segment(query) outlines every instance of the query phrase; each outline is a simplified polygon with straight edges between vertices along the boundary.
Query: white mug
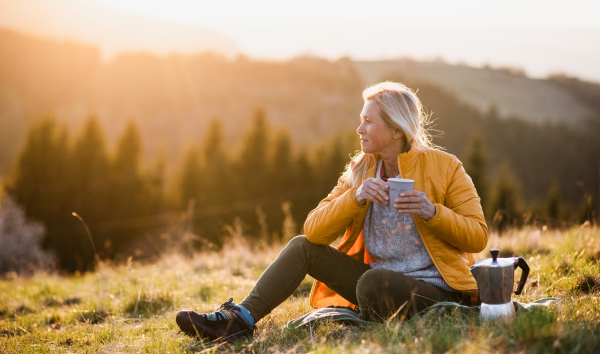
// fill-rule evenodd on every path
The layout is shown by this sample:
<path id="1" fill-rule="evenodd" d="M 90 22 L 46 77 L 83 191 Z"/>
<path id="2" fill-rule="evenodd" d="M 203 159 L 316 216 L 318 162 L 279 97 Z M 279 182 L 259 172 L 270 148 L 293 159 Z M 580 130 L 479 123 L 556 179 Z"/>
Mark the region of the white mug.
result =
<path id="1" fill-rule="evenodd" d="M 399 197 L 402 192 L 409 190 L 413 190 L 414 186 L 414 180 L 409 179 L 397 178 L 388 178 L 387 182 L 389 186 L 389 201 L 391 210 L 396 210 L 394 207 L 395 199 Z"/>

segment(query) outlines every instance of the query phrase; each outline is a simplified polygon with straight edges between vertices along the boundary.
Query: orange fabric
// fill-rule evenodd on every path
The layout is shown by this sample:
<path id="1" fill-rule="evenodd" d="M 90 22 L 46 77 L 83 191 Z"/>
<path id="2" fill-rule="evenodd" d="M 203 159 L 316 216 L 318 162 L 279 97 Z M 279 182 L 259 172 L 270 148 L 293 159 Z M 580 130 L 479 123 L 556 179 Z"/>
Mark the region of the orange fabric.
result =
<path id="1" fill-rule="evenodd" d="M 473 297 L 478 297 L 476 282 L 468 269 L 474 262 L 473 252 L 480 252 L 487 246 L 488 230 L 483 214 L 479 197 L 470 178 L 465 172 L 460 161 L 453 155 L 433 149 L 422 152 L 411 150 L 398 156 L 398 164 L 401 177 L 415 180 L 415 190 L 423 191 L 436 207 L 436 214 L 427 222 L 417 216 L 413 216 L 415 223 L 427 250 L 438 270 L 450 287 Z M 364 247 L 362 229 L 370 201 L 363 205 L 359 204 L 354 197 L 356 188 L 346 188 L 340 180 L 337 186 L 314 210 L 310 212 L 304 225 L 304 230 L 308 240 L 315 244 L 329 245 L 345 230 L 341 244 L 337 248 L 341 251 L 365 263 L 373 260 Z M 349 302 L 320 282 L 315 281 L 310 296 L 310 304 L 317 308 L 333 305 L 340 306 L 351 306 Z M 366 177 L 375 177 L 375 165 Z"/>

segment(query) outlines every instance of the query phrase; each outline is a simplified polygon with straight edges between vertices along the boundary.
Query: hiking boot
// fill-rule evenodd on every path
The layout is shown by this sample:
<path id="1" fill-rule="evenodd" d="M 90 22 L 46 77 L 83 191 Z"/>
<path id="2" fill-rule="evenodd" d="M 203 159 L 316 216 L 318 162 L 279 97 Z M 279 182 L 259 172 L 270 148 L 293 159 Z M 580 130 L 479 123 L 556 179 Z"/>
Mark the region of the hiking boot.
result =
<path id="1" fill-rule="evenodd" d="M 222 304 L 215 312 L 200 314 L 196 312 L 187 310 L 181 311 L 176 315 L 176 322 L 182 331 L 187 335 L 200 338 L 208 338 L 212 340 L 220 339 L 230 341 L 237 339 L 251 338 L 256 328 L 254 325 L 254 320 L 248 311 L 243 307 L 234 303 L 232 297 Z"/>

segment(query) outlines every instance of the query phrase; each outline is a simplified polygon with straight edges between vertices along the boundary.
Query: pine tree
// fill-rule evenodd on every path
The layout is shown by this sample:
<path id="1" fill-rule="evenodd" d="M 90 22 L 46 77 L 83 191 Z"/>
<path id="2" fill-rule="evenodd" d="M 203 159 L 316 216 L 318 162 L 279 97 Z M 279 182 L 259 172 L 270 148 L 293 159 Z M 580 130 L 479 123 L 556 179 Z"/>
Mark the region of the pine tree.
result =
<path id="1" fill-rule="evenodd" d="M 269 189 L 269 181 L 267 181 L 268 173 L 268 158 L 267 154 L 270 141 L 270 129 L 267 122 L 265 112 L 261 109 L 256 110 L 251 130 L 245 138 L 241 148 L 238 164 L 238 177 L 243 187 L 241 195 L 248 199 L 260 197 L 265 191 Z"/>
<path id="2" fill-rule="evenodd" d="M 114 252 L 121 251 L 125 252 L 129 245 L 145 231 L 143 228 L 128 228 L 128 220 L 138 217 L 149 215 L 152 210 L 149 198 L 149 182 L 141 174 L 141 137 L 137 125 L 131 120 L 118 141 L 114 157 L 110 165 L 110 171 L 109 208 L 106 213 L 110 220 L 120 221 L 123 226 L 101 236 L 99 243 L 106 246 L 103 252 L 110 255 Z"/>
<path id="3" fill-rule="evenodd" d="M 344 170 L 345 166 L 349 161 L 348 152 L 344 150 L 343 142 L 341 136 L 336 136 L 328 149 L 327 158 L 325 161 L 325 165 L 323 168 L 324 177 L 326 178 L 325 183 L 330 191 L 337 183 L 337 181 L 342 174 Z"/>
<path id="4" fill-rule="evenodd" d="M 150 214 L 160 214 L 165 212 L 167 208 L 167 202 L 165 188 L 165 177 L 167 166 L 167 159 L 163 150 L 159 150 L 155 157 L 153 165 L 147 173 L 148 185 L 148 193 L 147 197 L 149 201 Z"/>
<path id="5" fill-rule="evenodd" d="M 547 218 L 548 226 L 552 227 L 557 226 L 559 222 L 561 209 L 561 205 L 560 190 L 558 184 L 555 182 L 550 188 L 546 200 L 546 214 Z"/>
<path id="6" fill-rule="evenodd" d="M 265 113 L 262 109 L 258 109 L 255 113 L 253 123 L 249 132 L 246 136 L 242 144 L 237 165 L 236 179 L 240 198 L 244 200 L 253 200 L 262 199 L 272 194 L 271 187 L 271 182 L 268 178 L 269 174 L 268 167 L 268 147 L 270 143 L 270 130 L 266 118 Z M 256 213 L 251 211 L 247 211 L 239 214 L 242 222 L 249 226 L 249 233 L 258 237 L 260 234 L 260 225 Z M 267 211 L 264 219 L 269 220 L 270 216 Z"/>
<path id="7" fill-rule="evenodd" d="M 464 166 L 467 173 L 471 178 L 479 195 L 484 212 L 488 218 L 490 217 L 487 207 L 489 203 L 489 189 L 488 166 L 488 159 L 482 136 L 479 132 L 474 132 L 467 148 L 465 166 Z"/>
<path id="8" fill-rule="evenodd" d="M 108 217 L 107 208 L 109 185 L 109 161 L 104 134 L 96 116 L 90 116 L 87 121 L 82 132 L 76 140 L 71 157 L 71 171 L 73 179 L 71 186 L 72 200 L 73 200 L 72 209 L 89 222 L 105 221 Z"/>
<path id="9" fill-rule="evenodd" d="M 202 188 L 201 183 L 201 178 L 202 172 L 197 148 L 193 147 L 189 147 L 183 158 L 183 166 L 181 174 L 179 186 L 180 198 L 180 206 L 184 211 L 191 200 L 197 201 L 200 197 Z"/>
<path id="10" fill-rule="evenodd" d="M 274 146 L 274 151 L 269 170 L 270 170 L 270 175 L 269 179 L 272 183 L 271 188 L 273 194 L 281 194 L 293 190 L 292 180 L 294 175 L 294 169 L 292 153 L 292 145 L 290 136 L 288 130 L 281 130 L 277 136 Z"/>
<path id="11" fill-rule="evenodd" d="M 205 207 L 218 206 L 234 201 L 239 190 L 235 178 L 227 151 L 223 141 L 222 127 L 219 121 L 215 119 L 211 123 L 204 140 L 204 144 L 201 150 L 204 162 L 201 171 L 200 185 L 202 189 L 198 200 L 198 204 L 201 208 Z M 223 214 L 206 216 L 199 214 L 194 222 L 195 228 L 203 237 L 216 244 L 221 244 L 222 240 L 222 235 L 221 228 L 226 222 L 229 215 Z"/>
<path id="12" fill-rule="evenodd" d="M 117 174 L 118 179 L 125 183 L 132 184 L 136 182 L 139 177 L 141 160 L 141 136 L 137 125 L 134 121 L 130 121 L 127 126 L 124 132 L 121 136 L 118 142 L 114 159 L 112 165 L 113 173 Z"/>
<path id="13" fill-rule="evenodd" d="M 130 122 L 118 142 L 115 156 L 111 164 L 111 191 L 110 189 L 111 200 L 110 204 L 116 218 L 126 218 L 142 214 L 145 207 L 143 204 L 143 183 L 140 170 L 141 158 L 141 139 L 137 125 L 134 122 Z"/>
<path id="14" fill-rule="evenodd" d="M 322 188 L 318 186 L 319 182 L 315 176 L 315 171 L 308 157 L 308 153 L 304 149 L 300 149 L 297 154 L 294 171 L 293 186 L 298 190 L 302 191 L 301 195 L 293 201 L 292 215 L 295 220 L 302 226 L 309 212 L 316 207 L 319 201 L 325 197 L 321 192 Z"/>
<path id="15" fill-rule="evenodd" d="M 110 221 L 112 217 L 111 208 L 109 201 L 109 192 L 110 188 L 109 175 L 110 168 L 108 155 L 106 149 L 106 143 L 103 131 L 96 117 L 90 116 L 75 143 L 70 157 L 69 170 L 72 177 L 67 193 L 70 201 L 70 211 L 75 212 L 85 220 L 95 241 L 96 249 L 103 243 L 107 236 L 99 225 Z M 87 270 L 94 265 L 95 255 L 86 231 L 76 218 L 71 217 L 69 224 L 73 230 L 71 236 L 60 245 L 67 250 L 71 250 L 71 253 L 65 253 L 60 261 L 67 263 L 69 269 Z"/>
<path id="16" fill-rule="evenodd" d="M 38 125 L 34 125 L 29 131 L 25 145 L 18 160 L 13 181 L 8 187 L 8 193 L 12 195 L 17 203 L 25 208 L 27 217 L 46 223 L 52 223 L 61 213 L 65 212 L 65 197 L 66 187 L 71 180 L 67 170 L 68 154 L 68 135 L 64 127 L 60 127 L 54 117 L 46 117 Z"/>
<path id="17" fill-rule="evenodd" d="M 516 226 L 519 221 L 521 213 L 521 205 L 520 186 L 509 165 L 506 161 L 501 167 L 499 174 L 495 182 L 492 203 L 490 209 L 494 214 L 492 225 L 501 233 L 507 228 L 511 226 Z"/>
<path id="18" fill-rule="evenodd" d="M 202 148 L 204 163 L 202 170 L 202 183 L 204 190 L 199 201 L 200 205 L 218 205 L 232 200 L 232 194 L 235 193 L 234 187 L 233 176 L 228 155 L 223 140 L 222 126 L 219 121 L 215 119 L 211 123 L 207 134 L 204 140 L 205 144 Z"/>
<path id="19" fill-rule="evenodd" d="M 271 141 L 271 131 L 264 110 L 258 108 L 255 113 L 252 125 L 242 144 L 237 164 L 236 179 L 236 185 L 239 187 L 237 195 L 244 200 L 257 200 L 258 205 L 266 198 L 272 197 L 272 181 L 269 180 L 269 148 Z M 249 233 L 256 236 L 261 235 L 260 226 L 260 221 L 255 213 L 249 211 L 240 213 L 241 222 L 249 226 Z M 273 208 L 262 208 L 265 212 L 264 218 L 268 224 L 271 222 L 274 214 Z M 276 210 L 275 213 L 280 213 L 280 210 Z"/>
<path id="20" fill-rule="evenodd" d="M 291 203 L 285 202 L 297 196 L 298 186 L 293 184 L 295 175 L 292 151 L 291 139 L 287 130 L 280 130 L 275 141 L 273 154 L 269 162 L 269 176 L 270 186 L 269 190 L 265 191 L 266 194 L 272 194 L 274 198 L 281 200 L 284 204 L 288 203 L 286 208 L 282 208 L 280 204 L 272 204 L 265 209 L 269 216 L 269 225 L 276 230 L 283 230 L 286 217 L 289 213 L 288 219 L 291 218 Z M 290 220 L 287 223 L 291 225 Z"/>

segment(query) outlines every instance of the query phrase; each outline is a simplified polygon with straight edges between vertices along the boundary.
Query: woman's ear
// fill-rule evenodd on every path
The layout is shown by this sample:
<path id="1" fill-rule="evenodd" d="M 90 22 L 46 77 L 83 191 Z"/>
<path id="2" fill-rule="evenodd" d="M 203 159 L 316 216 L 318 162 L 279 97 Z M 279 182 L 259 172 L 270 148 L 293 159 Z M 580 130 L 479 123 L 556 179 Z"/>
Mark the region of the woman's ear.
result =
<path id="1" fill-rule="evenodd" d="M 399 129 L 394 129 L 394 131 L 393 138 L 396 139 L 400 139 L 404 136 L 403 132 Z"/>

